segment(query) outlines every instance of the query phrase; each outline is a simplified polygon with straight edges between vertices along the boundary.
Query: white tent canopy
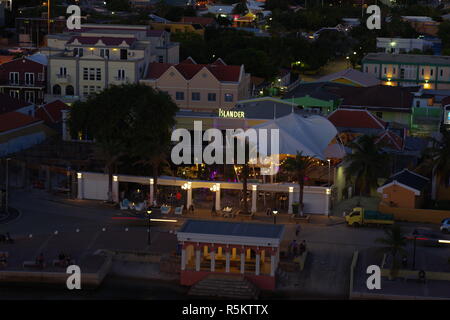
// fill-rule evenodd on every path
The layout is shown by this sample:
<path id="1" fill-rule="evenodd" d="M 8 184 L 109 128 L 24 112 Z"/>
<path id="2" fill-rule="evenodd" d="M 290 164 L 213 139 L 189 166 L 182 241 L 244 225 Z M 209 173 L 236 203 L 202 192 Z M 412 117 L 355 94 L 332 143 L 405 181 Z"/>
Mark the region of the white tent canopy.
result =
<path id="1" fill-rule="evenodd" d="M 270 131 L 273 129 L 279 129 L 279 150 L 278 154 L 282 154 L 295 155 L 300 152 L 305 156 L 309 156 L 324 160 L 326 159 L 325 151 L 331 141 L 337 135 L 337 129 L 329 120 L 321 116 L 313 116 L 305 117 L 296 113 L 292 113 L 287 116 L 281 117 L 253 127 L 258 133 L 260 129 L 266 129 L 268 133 L 267 145 L 268 155 L 273 154 L 270 137 Z M 239 139 L 245 138 L 245 134 L 239 134 L 234 135 Z M 254 142 L 250 140 L 249 144 L 255 146 Z M 258 152 L 262 152 L 258 148 Z"/>

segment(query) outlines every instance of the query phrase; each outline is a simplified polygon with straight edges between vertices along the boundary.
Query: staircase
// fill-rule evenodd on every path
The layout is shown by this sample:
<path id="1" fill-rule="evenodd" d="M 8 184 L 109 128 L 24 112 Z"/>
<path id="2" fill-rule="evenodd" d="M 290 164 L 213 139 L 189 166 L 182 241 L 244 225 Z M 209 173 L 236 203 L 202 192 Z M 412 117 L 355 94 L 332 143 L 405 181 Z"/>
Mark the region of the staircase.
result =
<path id="1" fill-rule="evenodd" d="M 242 276 L 236 275 L 225 275 L 211 274 L 191 287 L 187 295 L 198 296 L 204 296 L 237 299 L 243 299 L 248 300 L 253 299 L 257 299 L 259 294 L 259 289 L 253 284 Z"/>

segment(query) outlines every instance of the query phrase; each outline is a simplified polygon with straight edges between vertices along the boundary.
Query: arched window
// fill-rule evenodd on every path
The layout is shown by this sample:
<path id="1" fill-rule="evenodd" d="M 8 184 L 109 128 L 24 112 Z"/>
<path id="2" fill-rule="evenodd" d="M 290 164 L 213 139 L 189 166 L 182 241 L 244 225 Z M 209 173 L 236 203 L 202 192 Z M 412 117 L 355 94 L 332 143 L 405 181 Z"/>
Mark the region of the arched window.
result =
<path id="1" fill-rule="evenodd" d="M 61 95 L 61 89 L 60 85 L 54 85 L 53 88 L 53 94 L 56 95 Z"/>
<path id="2" fill-rule="evenodd" d="M 66 95 L 69 96 L 73 96 L 74 94 L 74 87 L 70 85 L 68 85 L 65 90 Z"/>

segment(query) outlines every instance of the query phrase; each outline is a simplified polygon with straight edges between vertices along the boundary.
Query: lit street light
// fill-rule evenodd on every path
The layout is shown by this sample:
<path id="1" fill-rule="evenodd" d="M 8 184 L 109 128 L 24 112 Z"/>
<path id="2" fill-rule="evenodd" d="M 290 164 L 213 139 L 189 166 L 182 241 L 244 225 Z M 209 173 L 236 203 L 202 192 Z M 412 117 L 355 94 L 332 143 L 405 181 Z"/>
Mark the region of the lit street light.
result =
<path id="1" fill-rule="evenodd" d="M 279 212 L 275 209 L 272 211 L 274 219 L 274 224 L 276 224 L 276 217 L 278 213 Z"/>
<path id="2" fill-rule="evenodd" d="M 331 180 L 331 160 L 329 159 L 327 159 L 328 163 L 328 186 L 330 186 Z"/>
<path id="3" fill-rule="evenodd" d="M 6 172 L 5 191 L 5 213 L 8 214 L 9 212 L 9 161 L 12 159 L 10 158 L 6 158 Z"/>
<path id="4" fill-rule="evenodd" d="M 151 243 L 151 220 L 150 215 L 152 212 L 152 210 L 148 210 L 147 213 L 149 215 L 148 218 L 148 245 L 152 244 Z"/>
<path id="5" fill-rule="evenodd" d="M 413 270 L 415 269 L 415 265 L 416 249 L 416 241 L 418 233 L 417 230 L 415 230 L 413 231 L 414 241 L 413 258 L 413 263 L 412 268 Z"/>

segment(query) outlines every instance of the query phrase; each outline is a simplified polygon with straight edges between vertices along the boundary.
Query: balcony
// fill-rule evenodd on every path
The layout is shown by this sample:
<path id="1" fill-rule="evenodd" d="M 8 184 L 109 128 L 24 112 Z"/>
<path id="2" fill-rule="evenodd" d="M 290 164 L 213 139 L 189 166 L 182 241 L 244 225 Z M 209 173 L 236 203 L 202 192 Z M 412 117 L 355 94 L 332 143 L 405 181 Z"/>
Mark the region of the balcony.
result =
<path id="1" fill-rule="evenodd" d="M 36 88 L 44 88 L 45 86 L 45 82 L 43 81 L 38 81 L 30 82 L 20 81 L 2 80 L 4 81 L 0 81 L 0 86 L 3 87 L 17 87 Z"/>
<path id="2" fill-rule="evenodd" d="M 71 83 L 70 82 L 70 75 L 64 74 L 56 74 L 56 83 L 63 84 Z"/>
<path id="3" fill-rule="evenodd" d="M 123 77 L 115 76 L 114 79 L 115 81 L 124 82 L 129 82 L 129 78 L 127 77 Z"/>

